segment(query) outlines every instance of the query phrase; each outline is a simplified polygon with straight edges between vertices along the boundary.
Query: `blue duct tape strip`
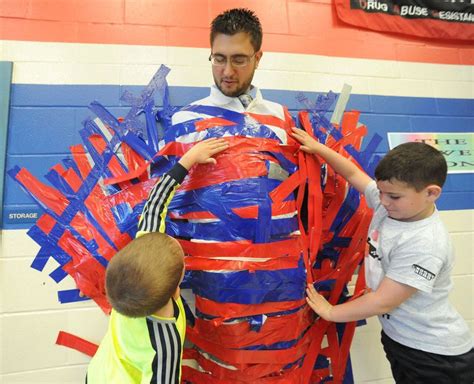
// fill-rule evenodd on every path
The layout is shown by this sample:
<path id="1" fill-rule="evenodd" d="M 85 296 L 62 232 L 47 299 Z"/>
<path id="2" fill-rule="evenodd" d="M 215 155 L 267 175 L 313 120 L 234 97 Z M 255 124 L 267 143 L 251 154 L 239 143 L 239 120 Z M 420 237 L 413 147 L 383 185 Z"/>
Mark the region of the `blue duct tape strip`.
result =
<path id="1" fill-rule="evenodd" d="M 211 208 L 215 207 L 213 212 L 221 219 L 225 220 L 225 216 L 235 215 L 231 209 L 247 206 L 259 205 L 264 200 L 270 198 L 261 194 L 261 190 L 271 191 L 280 185 L 281 181 L 273 179 L 267 179 L 263 177 L 258 178 L 242 179 L 216 184 L 198 189 L 189 191 L 177 191 L 169 206 L 169 210 L 177 211 L 182 214 L 197 211 L 201 211 L 209 204 Z M 214 203 L 217 199 L 221 204 Z M 238 217 L 232 217 L 232 220 L 240 218 Z M 293 198 L 288 200 L 295 200 Z"/>
<path id="2" fill-rule="evenodd" d="M 323 245 L 323 248 L 317 253 L 317 257 L 315 263 L 314 261 L 313 268 L 316 269 L 320 269 L 323 261 L 327 259 L 328 259 L 333 262 L 333 266 L 334 265 L 336 264 L 340 254 L 340 251 Z"/>
<path id="3" fill-rule="evenodd" d="M 166 220 L 166 233 L 173 237 L 206 239 L 216 241 L 254 240 L 255 243 L 269 242 L 286 238 L 293 232 L 298 229 L 298 225 L 297 218 L 269 220 L 264 220 L 260 215 L 259 219 L 240 219 L 239 225 L 234 225 L 230 227 L 227 222 L 214 222 L 204 223 L 188 222 L 181 220 Z"/>
<path id="4" fill-rule="evenodd" d="M 121 141 L 125 142 L 134 150 L 147 160 L 151 160 L 156 153 L 151 146 L 147 145 L 147 144 L 142 137 L 143 135 L 141 130 L 137 130 L 129 120 L 125 120 L 122 124 L 116 118 L 100 104 L 96 102 L 92 102 L 89 107 L 99 118 L 102 122 L 108 126 L 114 131 Z M 82 139 L 85 140 L 90 134 L 86 134 L 86 137 Z M 120 141 L 118 141 L 114 144 L 119 145 Z M 117 148 L 112 147 L 114 152 Z"/>
<path id="5" fill-rule="evenodd" d="M 258 212 L 258 219 L 257 219 L 254 227 L 255 229 L 254 235 L 255 243 L 259 244 L 269 242 L 272 235 L 280 235 L 280 236 L 284 234 L 288 235 L 294 231 L 298 228 L 298 223 L 296 217 L 293 221 L 293 228 L 290 226 L 291 220 L 286 220 L 282 219 L 278 220 L 272 220 L 271 215 L 271 203 L 270 199 L 266 199 L 259 205 Z M 273 225 L 276 223 L 280 224 L 283 228 L 276 229 L 277 225 Z"/>
<path id="6" fill-rule="evenodd" d="M 315 135 L 319 138 L 326 137 L 326 133 L 331 135 L 336 142 L 342 139 L 343 135 L 341 130 L 336 128 L 323 114 L 318 114 L 314 115 L 311 115 L 310 119 L 313 130 Z M 325 134 L 320 128 L 325 128 L 326 132 Z"/>
<path id="7" fill-rule="evenodd" d="M 262 327 L 264 322 L 264 318 L 263 315 L 256 315 L 248 318 L 249 326 L 250 326 L 250 330 L 254 332 L 258 332 L 260 331 Z"/>
<path id="8" fill-rule="evenodd" d="M 378 134 L 374 134 L 367 145 L 364 151 L 359 153 L 353 146 L 349 145 L 344 147 L 347 152 L 357 161 L 366 172 L 369 176 L 373 177 L 374 172 L 375 168 L 378 163 L 379 157 L 374 157 L 374 153 L 382 141 L 382 137 Z"/>
<path id="9" fill-rule="evenodd" d="M 315 362 L 313 370 L 320 369 L 325 369 L 329 367 L 329 359 L 325 356 L 321 354 L 319 354 Z"/>
<path id="10" fill-rule="evenodd" d="M 247 137 L 266 138 L 281 141 L 274 131 L 265 125 L 254 122 L 239 122 L 234 125 L 218 126 L 206 129 L 205 138 L 220 138 L 224 136 L 236 136 Z M 195 122 L 200 120 L 194 120 L 178 124 L 173 126 L 173 131 L 170 130 L 165 133 L 164 142 L 167 143 L 176 141 L 176 137 L 184 136 L 185 135 L 196 132 Z"/>
<path id="11" fill-rule="evenodd" d="M 172 116 L 181 108 L 174 107 L 170 104 L 169 97 L 169 89 L 167 84 L 163 91 L 163 108 L 161 111 L 157 111 L 156 116 L 156 120 L 161 123 L 162 129 L 159 133 L 159 137 L 161 140 L 164 136 L 164 133 L 171 128 L 172 124 Z"/>
<path id="12" fill-rule="evenodd" d="M 338 234 L 350 220 L 357 209 L 360 203 L 360 195 L 358 191 L 354 187 L 350 187 L 347 195 L 337 214 L 335 219 L 331 225 L 330 230 Z"/>
<path id="13" fill-rule="evenodd" d="M 68 303 L 86 301 L 91 299 L 85 296 L 80 296 L 80 290 L 76 289 L 71 289 L 73 290 L 66 290 L 58 291 L 58 298 L 60 303 L 63 304 Z"/>
<path id="14" fill-rule="evenodd" d="M 95 186 L 101 176 L 103 167 L 95 165 L 92 169 L 88 176 L 74 196 L 74 198 L 63 212 L 60 217 L 46 207 L 45 206 L 46 213 L 50 214 L 57 221 L 55 225 L 48 236 L 48 240 L 44 239 L 45 236 L 40 230 L 38 234 L 33 230 L 30 235 L 35 235 L 38 239 L 40 244 L 50 243 L 49 239 L 53 239 L 57 242 L 61 237 L 67 228 L 77 240 L 78 239 L 82 244 L 102 265 L 107 266 L 107 261 L 97 253 L 97 246 L 94 242 L 90 243 L 85 240 L 75 229 L 70 226 L 70 222 L 79 211 L 82 211 L 91 222 L 109 243 L 114 248 L 113 242 L 109 238 L 104 229 L 97 223 L 95 219 L 84 206 L 84 202 L 87 197 Z M 65 189 L 67 186 L 61 181 L 60 183 L 61 178 L 57 175 L 51 174 L 49 178 L 59 184 L 54 186 Z M 106 149 L 104 152 L 103 165 L 107 165 L 113 154 L 111 151 Z M 58 261 L 60 265 L 64 265 L 64 259 L 62 263 Z"/>
<path id="15" fill-rule="evenodd" d="M 38 243 L 41 247 L 40 251 L 35 258 L 31 266 L 33 268 L 42 271 L 45 265 L 47 260 L 45 258 L 46 256 L 53 257 L 57 261 L 60 266 L 62 266 L 71 261 L 71 257 L 68 255 L 61 249 L 57 245 L 57 240 L 52 238 L 48 236 L 40 229 L 35 225 L 30 229 L 27 233 L 34 241 Z"/>
<path id="16" fill-rule="evenodd" d="M 305 94 L 301 92 L 296 95 L 296 100 L 302 104 L 303 108 L 313 113 L 324 113 L 329 111 L 337 99 L 339 97 L 331 91 L 329 91 L 327 95 L 319 94 L 314 102 L 308 99 L 308 98 Z"/>
<path id="17" fill-rule="evenodd" d="M 336 284 L 336 280 L 334 279 L 327 279 L 329 280 L 323 280 L 312 283 L 317 292 L 321 291 L 331 291 L 334 287 L 335 282 Z"/>
<path id="18" fill-rule="evenodd" d="M 69 275 L 62 269 L 62 266 L 61 266 L 57 268 L 52 272 L 49 275 L 57 284 Z"/>
<path id="19" fill-rule="evenodd" d="M 301 259 L 297 268 L 271 271 L 265 271 L 259 270 L 251 272 L 247 271 L 225 272 L 187 271 L 185 277 L 185 287 L 190 286 L 195 294 L 214 301 L 230 303 L 251 304 L 257 304 L 267 302 L 294 301 L 299 300 L 305 297 L 306 275 L 304 266 Z"/>

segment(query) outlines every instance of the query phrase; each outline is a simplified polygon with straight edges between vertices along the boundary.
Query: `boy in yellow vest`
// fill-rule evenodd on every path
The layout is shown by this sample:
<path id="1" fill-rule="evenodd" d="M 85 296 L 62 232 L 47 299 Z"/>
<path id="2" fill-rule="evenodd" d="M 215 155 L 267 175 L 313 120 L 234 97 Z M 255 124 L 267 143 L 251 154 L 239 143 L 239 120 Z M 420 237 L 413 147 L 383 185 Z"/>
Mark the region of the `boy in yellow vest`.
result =
<path id="1" fill-rule="evenodd" d="M 139 226 L 139 231 L 136 238 L 114 256 L 107 267 L 106 276 L 106 292 L 112 307 L 108 330 L 88 368 L 86 384 L 119 384 L 144 383 L 177 384 L 181 383 L 181 363 L 186 323 L 184 310 L 180 295 L 179 285 L 184 274 L 184 255 L 180 244 L 174 239 L 164 233 L 167 208 L 176 190 L 194 164 L 217 162 L 212 156 L 226 149 L 228 145 L 223 139 L 209 139 L 193 146 L 170 171 L 163 175 L 152 190 L 145 205 Z"/>

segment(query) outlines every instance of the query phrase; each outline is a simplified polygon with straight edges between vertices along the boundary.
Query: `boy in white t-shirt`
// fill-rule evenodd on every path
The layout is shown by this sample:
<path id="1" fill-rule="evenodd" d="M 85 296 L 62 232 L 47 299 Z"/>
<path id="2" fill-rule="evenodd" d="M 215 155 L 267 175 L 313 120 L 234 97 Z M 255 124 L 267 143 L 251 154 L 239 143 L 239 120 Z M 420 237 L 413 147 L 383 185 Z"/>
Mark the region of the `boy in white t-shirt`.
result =
<path id="1" fill-rule="evenodd" d="M 450 275 L 454 261 L 454 257 L 448 233 L 440 219 L 435 203 L 441 193 L 447 174 L 447 165 L 442 153 L 425 143 L 415 142 L 402 144 L 388 152 L 375 169 L 376 182 L 350 161 L 324 145 L 320 144 L 303 130 L 293 128 L 293 137 L 302 144 L 301 150 L 318 155 L 360 192 L 364 194 L 368 204 L 375 212 L 369 228 L 369 254 L 366 259 L 367 282 L 372 291 L 352 301 L 333 306 L 309 284 L 307 291 L 307 302 L 316 313 L 326 320 L 336 322 L 350 322 L 378 315 L 382 326 L 382 343 L 397 383 L 474 383 L 474 352 L 472 338 L 467 324 L 449 302 L 448 295 L 452 286 Z"/>

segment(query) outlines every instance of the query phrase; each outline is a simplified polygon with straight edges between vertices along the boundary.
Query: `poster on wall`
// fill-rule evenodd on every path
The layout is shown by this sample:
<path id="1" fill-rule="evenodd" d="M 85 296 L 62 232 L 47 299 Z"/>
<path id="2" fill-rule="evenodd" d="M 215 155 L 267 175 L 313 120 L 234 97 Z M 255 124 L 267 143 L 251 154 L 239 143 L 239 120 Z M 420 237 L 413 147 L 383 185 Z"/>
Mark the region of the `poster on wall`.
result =
<path id="1" fill-rule="evenodd" d="M 422 142 L 431 145 L 440 151 L 445 157 L 448 167 L 448 173 L 474 173 L 474 133 L 470 132 L 456 133 L 423 133 L 401 132 L 388 132 L 388 140 L 390 149 L 392 149 L 400 144 L 408 142 Z"/>
<path id="2" fill-rule="evenodd" d="M 474 0 L 335 0 L 337 15 L 342 21 L 352 25 L 385 32 L 392 32 L 422 37 L 451 40 L 474 41 Z"/>

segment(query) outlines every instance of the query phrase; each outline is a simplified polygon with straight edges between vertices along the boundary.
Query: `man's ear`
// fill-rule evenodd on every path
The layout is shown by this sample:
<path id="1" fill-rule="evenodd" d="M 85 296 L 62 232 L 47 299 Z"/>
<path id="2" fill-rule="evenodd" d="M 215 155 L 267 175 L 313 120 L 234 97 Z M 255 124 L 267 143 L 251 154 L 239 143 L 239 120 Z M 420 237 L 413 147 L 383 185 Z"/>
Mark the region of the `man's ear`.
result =
<path id="1" fill-rule="evenodd" d="M 442 188 L 437 185 L 430 185 L 426 187 L 427 194 L 429 199 L 433 202 L 437 200 L 441 194 L 442 190 Z"/>
<path id="2" fill-rule="evenodd" d="M 263 55 L 263 51 L 259 50 L 261 51 L 259 51 L 255 54 L 256 66 L 257 67 L 258 67 L 260 60 L 261 59 Z"/>

